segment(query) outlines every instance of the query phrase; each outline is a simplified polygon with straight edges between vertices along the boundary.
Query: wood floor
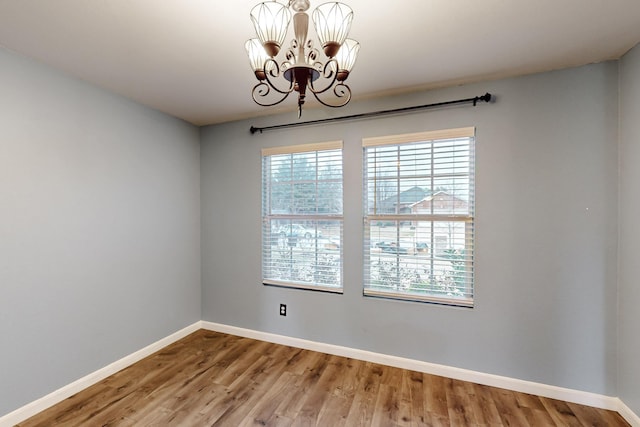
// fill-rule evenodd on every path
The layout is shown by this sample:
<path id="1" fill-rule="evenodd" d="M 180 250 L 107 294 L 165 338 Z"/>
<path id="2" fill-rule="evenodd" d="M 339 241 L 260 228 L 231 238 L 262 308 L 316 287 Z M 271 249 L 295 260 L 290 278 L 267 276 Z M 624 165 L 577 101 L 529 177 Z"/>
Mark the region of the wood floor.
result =
<path id="1" fill-rule="evenodd" d="M 18 426 L 250 426 L 581 426 L 629 426 L 618 413 L 589 407 L 396 368 L 208 331 L 200 330 L 31 418 Z"/>

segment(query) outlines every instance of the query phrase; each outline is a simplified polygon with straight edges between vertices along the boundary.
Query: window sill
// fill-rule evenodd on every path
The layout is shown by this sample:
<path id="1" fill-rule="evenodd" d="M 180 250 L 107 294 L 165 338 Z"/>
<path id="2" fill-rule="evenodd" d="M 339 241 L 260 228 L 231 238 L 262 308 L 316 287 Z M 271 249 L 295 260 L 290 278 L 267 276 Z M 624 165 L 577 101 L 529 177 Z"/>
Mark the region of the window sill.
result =
<path id="1" fill-rule="evenodd" d="M 343 294 L 343 287 L 336 287 L 324 286 L 308 284 L 287 282 L 283 282 L 271 280 L 265 280 L 262 285 L 269 286 L 280 287 L 285 288 L 307 290 L 319 292 L 331 293 L 338 294 Z"/>
<path id="2" fill-rule="evenodd" d="M 474 308 L 474 300 L 470 298 L 439 297 L 428 295 L 407 294 L 376 290 L 364 289 L 364 297 L 371 297 L 388 299 L 393 300 L 399 300 L 413 302 L 419 302 L 467 308 Z"/>

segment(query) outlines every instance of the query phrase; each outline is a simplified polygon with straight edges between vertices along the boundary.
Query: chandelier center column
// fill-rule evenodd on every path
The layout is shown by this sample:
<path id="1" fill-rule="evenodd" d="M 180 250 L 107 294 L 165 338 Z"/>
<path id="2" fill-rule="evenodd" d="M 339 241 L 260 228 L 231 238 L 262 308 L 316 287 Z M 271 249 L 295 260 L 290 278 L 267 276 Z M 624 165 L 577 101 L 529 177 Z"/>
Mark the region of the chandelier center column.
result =
<path id="1" fill-rule="evenodd" d="M 301 12 L 297 12 L 293 17 L 293 21 L 295 38 L 297 45 L 298 53 L 296 57 L 296 65 L 301 65 L 305 59 L 305 54 L 304 50 L 308 34 L 309 18 L 308 14 Z"/>

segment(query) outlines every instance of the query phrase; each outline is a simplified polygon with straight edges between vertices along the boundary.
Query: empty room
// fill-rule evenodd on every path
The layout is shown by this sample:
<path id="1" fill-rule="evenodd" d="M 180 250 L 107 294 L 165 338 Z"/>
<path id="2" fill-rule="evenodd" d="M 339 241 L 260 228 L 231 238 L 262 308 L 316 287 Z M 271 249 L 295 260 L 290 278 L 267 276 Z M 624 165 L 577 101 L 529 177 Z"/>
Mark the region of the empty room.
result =
<path id="1" fill-rule="evenodd" d="M 640 3 L 634 0 L 372 2 L 363 0 L 322 1 L 116 0 L 0 0 L 0 390 L 0 426 L 253 426 L 568 426 L 640 426 L 640 226 L 640 139 Z"/>

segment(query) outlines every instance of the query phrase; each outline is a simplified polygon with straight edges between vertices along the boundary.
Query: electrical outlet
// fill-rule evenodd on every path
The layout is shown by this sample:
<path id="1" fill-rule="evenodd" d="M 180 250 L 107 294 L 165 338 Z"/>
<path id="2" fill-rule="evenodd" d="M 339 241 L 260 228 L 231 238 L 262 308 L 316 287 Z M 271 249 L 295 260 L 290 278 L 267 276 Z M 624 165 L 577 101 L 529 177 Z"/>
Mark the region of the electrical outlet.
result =
<path id="1" fill-rule="evenodd" d="M 282 316 L 286 316 L 287 308 L 286 304 L 280 304 L 280 315 Z"/>

